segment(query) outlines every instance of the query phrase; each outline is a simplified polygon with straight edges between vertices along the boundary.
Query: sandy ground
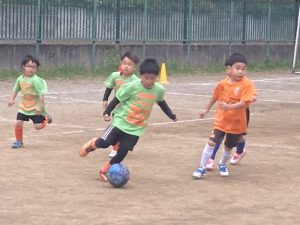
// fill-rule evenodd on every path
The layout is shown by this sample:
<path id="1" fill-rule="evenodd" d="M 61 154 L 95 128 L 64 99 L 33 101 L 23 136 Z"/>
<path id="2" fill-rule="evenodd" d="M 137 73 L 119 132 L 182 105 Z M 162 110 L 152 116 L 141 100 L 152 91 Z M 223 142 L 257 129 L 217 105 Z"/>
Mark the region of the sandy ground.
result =
<path id="1" fill-rule="evenodd" d="M 230 177 L 220 177 L 216 168 L 201 180 L 193 180 L 191 175 L 199 163 L 200 155 L 212 127 L 213 110 L 203 121 L 198 118 L 198 112 L 206 106 L 215 84 L 223 76 L 185 77 L 168 77 L 171 84 L 165 85 L 167 102 L 176 113 L 179 119 L 176 123 L 171 122 L 155 105 L 146 134 L 140 139 L 133 152 L 129 153 L 124 162 L 130 171 L 131 176 L 127 185 L 119 189 L 112 188 L 108 183 L 103 183 L 98 180 L 98 171 L 107 160 L 110 149 L 96 151 L 83 158 L 78 156 L 79 148 L 92 137 L 99 136 L 108 125 L 102 118 L 101 100 L 104 88 L 102 79 L 68 81 L 48 80 L 49 94 L 45 96 L 48 110 L 53 117 L 54 122 L 41 131 L 34 130 L 31 122 L 25 124 L 24 131 L 25 148 L 14 150 L 10 148 L 14 138 L 14 122 L 17 111 L 16 107 L 8 108 L 7 103 L 14 81 L 1 81 L 0 94 L 0 119 L 1 125 L 0 148 L 0 225 L 8 225 L 101 224 L 168 224 L 173 225 L 192 224 L 218 225 L 216 224 L 265 225 L 300 224 L 299 209 L 300 209 L 299 170 L 300 153 L 298 144 L 300 140 L 300 77 L 289 74 L 259 75 L 251 74 L 250 78 L 254 80 L 259 94 L 258 100 L 251 108 L 251 118 L 246 143 L 247 153 L 239 165 L 229 166 Z"/>

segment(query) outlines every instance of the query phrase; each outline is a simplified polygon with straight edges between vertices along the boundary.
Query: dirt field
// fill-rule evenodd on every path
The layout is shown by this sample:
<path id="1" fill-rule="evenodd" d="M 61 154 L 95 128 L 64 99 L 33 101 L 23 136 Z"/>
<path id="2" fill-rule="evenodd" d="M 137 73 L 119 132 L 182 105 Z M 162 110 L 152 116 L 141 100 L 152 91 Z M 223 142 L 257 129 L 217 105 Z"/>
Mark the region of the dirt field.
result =
<path id="1" fill-rule="evenodd" d="M 68 81 L 48 80 L 49 93 L 46 97 L 46 104 L 54 122 L 41 131 L 34 130 L 31 122 L 25 124 L 24 135 L 25 148 L 12 150 L 11 145 L 14 140 L 14 121 L 18 107 L 8 108 L 7 103 L 14 81 L 0 81 L 0 118 L 1 126 L 0 149 L 0 225 L 87 225 L 107 224 L 160 225 L 202 224 L 245 225 L 293 225 L 300 224 L 299 210 L 300 206 L 300 171 L 299 167 L 300 157 L 299 145 L 300 139 L 300 77 L 289 74 L 267 75 L 250 75 L 255 82 L 259 95 L 258 100 L 251 108 L 251 118 L 246 143 L 247 153 L 239 165 L 229 166 L 230 177 L 220 177 L 216 169 L 200 180 L 193 180 L 191 175 L 198 165 L 201 153 L 212 127 L 213 110 L 205 120 L 198 119 L 198 112 L 206 106 L 215 84 L 223 76 L 169 78 L 170 84 L 166 85 L 166 100 L 179 118 L 179 122 L 173 123 L 155 105 L 151 118 L 151 123 L 144 136 L 140 139 L 133 152 L 129 153 L 124 162 L 130 170 L 131 178 L 127 185 L 120 189 L 116 189 L 98 180 L 98 172 L 103 163 L 107 161 L 110 149 L 99 149 L 84 158 L 78 157 L 79 148 L 92 137 L 101 135 L 103 130 L 109 125 L 103 121 L 101 101 L 103 94 L 103 81 L 99 79 Z M 217 156 L 217 161 L 220 156 L 220 151 Z"/>

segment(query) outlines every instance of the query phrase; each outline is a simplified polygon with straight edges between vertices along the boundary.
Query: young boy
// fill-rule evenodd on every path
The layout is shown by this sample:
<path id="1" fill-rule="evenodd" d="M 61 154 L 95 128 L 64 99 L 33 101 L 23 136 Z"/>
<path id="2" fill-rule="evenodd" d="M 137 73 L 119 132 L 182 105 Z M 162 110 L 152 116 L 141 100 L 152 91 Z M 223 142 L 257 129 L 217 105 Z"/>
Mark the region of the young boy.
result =
<path id="1" fill-rule="evenodd" d="M 118 93 L 117 92 L 121 86 L 125 84 L 134 80 L 138 80 L 139 78 L 133 73 L 136 69 L 136 65 L 138 64 L 139 60 L 138 58 L 129 52 L 125 52 L 121 57 L 121 64 L 118 69 L 118 72 L 114 72 L 110 74 L 104 82 L 104 84 L 106 88 L 103 98 L 103 106 L 104 110 L 106 108 L 108 104 L 108 100 L 112 90 L 115 89 L 115 93 Z M 114 145 L 109 156 L 111 158 L 115 156 L 117 152 L 119 145 L 117 144 L 115 145 Z"/>
<path id="2" fill-rule="evenodd" d="M 246 153 L 246 149 L 245 147 L 246 141 L 244 136 L 248 133 L 245 132 L 238 142 L 236 148 L 236 149 L 230 160 L 230 164 L 234 165 L 238 164 L 243 157 Z M 207 163 L 206 168 L 207 171 L 211 171 L 213 169 L 214 165 L 215 156 L 219 149 L 220 145 L 221 144 L 216 144 L 214 148 L 213 152 L 210 158 Z M 246 109 L 246 112 L 247 128 L 249 123 L 250 117 L 250 111 L 248 106 Z M 252 102 L 256 101 L 256 95 L 252 97 Z M 227 66 L 226 63 L 225 66 Z"/>
<path id="3" fill-rule="evenodd" d="M 227 60 L 225 64 L 228 72 L 228 76 L 217 84 L 212 97 L 207 106 L 205 111 L 200 113 L 200 118 L 204 118 L 214 104 L 217 102 L 217 105 L 214 123 L 213 130 L 208 141 L 203 150 L 200 165 L 200 167 L 196 169 L 192 176 L 197 179 L 206 174 L 206 165 L 213 152 L 216 143 L 220 145 L 225 135 L 226 137 L 223 153 L 219 165 L 219 171 L 221 176 L 229 176 L 229 173 L 226 164 L 230 158 L 232 148 L 235 147 L 241 138 L 243 133 L 246 132 L 247 127 L 246 116 L 246 108 L 252 103 L 253 98 L 256 94 L 256 90 L 254 84 L 246 77 L 247 63 L 246 57 L 238 53 L 233 53 Z"/>
<path id="4" fill-rule="evenodd" d="M 106 148 L 119 142 L 119 149 L 114 157 L 101 168 L 99 175 L 101 181 L 107 181 L 107 177 L 106 174 L 111 165 L 122 162 L 122 161 L 127 155 L 128 151 L 132 151 L 140 136 L 142 136 L 147 125 L 150 114 L 154 104 L 157 103 L 165 114 L 174 121 L 176 121 L 176 115 L 173 113 L 164 99 L 164 88 L 159 84 L 155 82 L 159 73 L 159 66 L 155 59 L 145 59 L 140 66 L 141 80 L 133 81 L 124 85 L 116 94 L 105 110 L 103 114 L 105 121 L 110 121 L 110 115 L 114 108 L 119 104 L 118 110 L 115 110 L 112 124 L 105 130 L 102 137 L 92 139 L 81 148 L 79 153 L 81 157 L 86 156 L 89 152 L 93 151 L 97 148 Z"/>
<path id="5" fill-rule="evenodd" d="M 45 127 L 47 123 L 52 123 L 52 118 L 46 113 L 44 99 L 44 94 L 47 93 L 47 84 L 43 79 L 36 75 L 36 71 L 40 64 L 38 60 L 30 55 L 28 55 L 22 60 L 21 65 L 23 74 L 17 78 L 8 105 L 10 107 L 16 103 L 14 101 L 19 91 L 22 95 L 20 98 L 19 106 L 19 110 L 17 114 L 17 118 L 15 124 L 15 133 L 16 141 L 13 143 L 12 148 L 20 148 L 24 146 L 23 139 L 23 122 L 31 120 L 33 121 L 33 125 L 36 130 L 39 130 Z"/>

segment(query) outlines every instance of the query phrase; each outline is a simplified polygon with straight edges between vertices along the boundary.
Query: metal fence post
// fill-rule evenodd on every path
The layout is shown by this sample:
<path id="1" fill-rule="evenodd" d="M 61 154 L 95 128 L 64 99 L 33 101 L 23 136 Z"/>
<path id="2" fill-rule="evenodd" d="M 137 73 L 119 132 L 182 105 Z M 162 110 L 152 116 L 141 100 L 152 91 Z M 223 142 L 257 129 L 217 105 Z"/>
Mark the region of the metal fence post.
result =
<path id="1" fill-rule="evenodd" d="M 148 4 L 148 0 L 144 0 L 144 5 L 143 22 L 143 43 L 142 54 L 142 58 L 145 59 L 146 57 L 146 42 L 148 34 L 147 31 L 147 18 Z"/>
<path id="2" fill-rule="evenodd" d="M 120 43 L 120 0 L 117 0 L 116 15 L 116 44 Z"/>
<path id="3" fill-rule="evenodd" d="M 35 19 L 35 38 L 36 42 L 35 51 L 35 55 L 38 59 L 40 55 L 41 36 L 41 17 L 42 9 L 42 5 L 41 1 L 43 0 L 38 0 L 37 9 L 37 13 Z"/>
<path id="4" fill-rule="evenodd" d="M 96 27 L 97 11 L 97 5 L 96 0 L 94 0 L 93 3 L 93 7 L 92 24 L 92 45 L 91 60 L 91 64 L 93 70 L 95 68 L 96 60 L 96 31 L 97 31 Z"/>
<path id="5" fill-rule="evenodd" d="M 272 7 L 272 3 L 271 5 L 272 0 L 269 0 L 268 5 L 268 17 L 267 32 L 267 58 L 269 58 L 270 54 L 270 44 L 271 28 L 271 19 Z"/>
<path id="6" fill-rule="evenodd" d="M 188 13 L 187 34 L 188 53 L 188 63 L 191 63 L 191 52 L 190 48 L 191 48 L 192 30 L 192 0 L 189 0 L 188 3 L 189 5 L 188 10 L 189 8 Z"/>
<path id="7" fill-rule="evenodd" d="M 234 0 L 231 0 L 230 3 L 230 14 L 229 29 L 229 55 L 231 55 L 232 51 L 232 47 L 233 33 L 233 29 L 234 13 Z"/>

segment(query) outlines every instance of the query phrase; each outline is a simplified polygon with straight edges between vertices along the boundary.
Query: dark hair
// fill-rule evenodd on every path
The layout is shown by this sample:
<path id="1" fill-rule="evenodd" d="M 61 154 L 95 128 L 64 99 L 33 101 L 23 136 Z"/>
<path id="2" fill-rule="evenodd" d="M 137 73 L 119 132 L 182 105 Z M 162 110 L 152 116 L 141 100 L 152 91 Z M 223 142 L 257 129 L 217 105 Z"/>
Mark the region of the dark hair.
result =
<path id="1" fill-rule="evenodd" d="M 24 66 L 30 61 L 34 62 L 37 66 L 38 68 L 40 65 L 40 64 L 39 60 L 34 57 L 35 56 L 30 55 L 26 55 L 22 61 L 21 62 L 21 66 Z"/>
<path id="2" fill-rule="evenodd" d="M 121 56 L 121 60 L 122 60 L 127 57 L 128 58 L 134 62 L 136 64 L 138 64 L 139 60 L 139 58 L 130 52 L 126 52 Z"/>
<path id="3" fill-rule="evenodd" d="M 146 73 L 155 74 L 157 77 L 159 73 L 159 69 L 160 69 L 158 64 L 156 60 L 154 59 L 146 59 L 141 63 L 140 68 L 140 74 L 142 75 Z"/>
<path id="4" fill-rule="evenodd" d="M 247 60 L 245 56 L 239 53 L 233 53 L 225 62 L 225 66 L 231 66 L 236 63 L 238 62 L 245 63 L 247 66 Z"/>

